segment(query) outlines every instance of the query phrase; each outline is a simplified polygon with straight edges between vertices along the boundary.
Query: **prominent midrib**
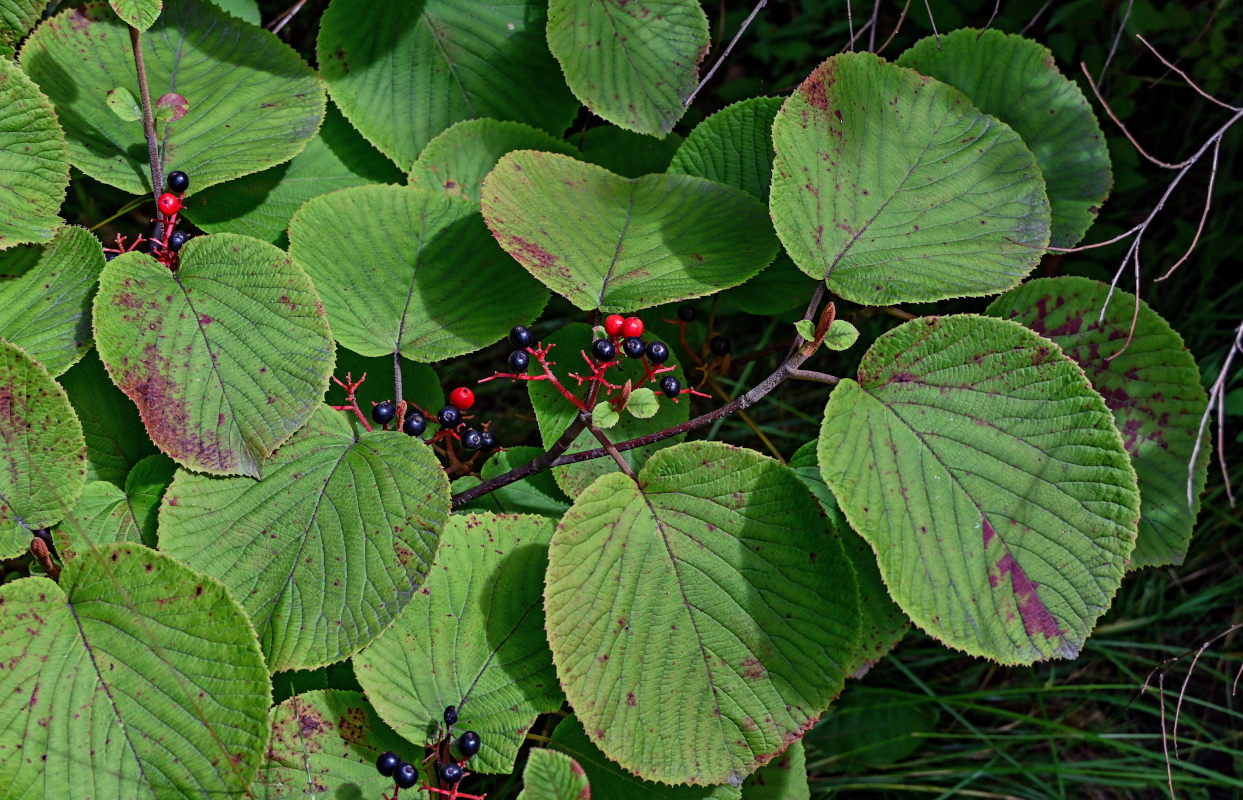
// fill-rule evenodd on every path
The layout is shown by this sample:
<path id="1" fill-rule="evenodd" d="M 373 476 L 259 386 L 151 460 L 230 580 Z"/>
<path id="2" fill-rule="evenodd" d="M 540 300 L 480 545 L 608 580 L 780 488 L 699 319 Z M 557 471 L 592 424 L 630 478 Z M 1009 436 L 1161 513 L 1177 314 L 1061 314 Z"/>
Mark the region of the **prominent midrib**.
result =
<path id="1" fill-rule="evenodd" d="M 620 256 L 623 243 L 633 216 L 634 197 L 638 187 L 632 184 L 629 196 L 627 212 L 614 254 L 602 283 L 597 302 L 598 307 L 604 305 L 604 296 L 607 290 L 615 268 Z"/>

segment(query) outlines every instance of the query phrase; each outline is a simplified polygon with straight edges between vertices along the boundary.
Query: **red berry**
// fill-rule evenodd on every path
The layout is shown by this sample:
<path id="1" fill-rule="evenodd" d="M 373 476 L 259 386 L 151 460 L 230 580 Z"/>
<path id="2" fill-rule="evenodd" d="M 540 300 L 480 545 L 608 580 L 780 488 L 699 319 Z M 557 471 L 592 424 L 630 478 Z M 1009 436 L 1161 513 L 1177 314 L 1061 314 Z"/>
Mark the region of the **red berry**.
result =
<path id="1" fill-rule="evenodd" d="M 624 337 L 641 337 L 644 330 L 644 324 L 638 317 L 627 317 L 624 321 L 621 327 L 621 332 Z"/>
<path id="2" fill-rule="evenodd" d="M 623 327 L 625 320 L 621 315 L 614 314 L 607 316 L 604 322 L 604 327 L 607 334 L 611 337 L 616 337 Z"/>
<path id="3" fill-rule="evenodd" d="M 468 388 L 464 387 L 460 387 L 453 390 L 450 396 L 450 404 L 454 407 L 460 410 L 466 410 L 472 407 L 475 399 L 473 392 Z"/>
<path id="4" fill-rule="evenodd" d="M 174 194 L 166 192 L 161 195 L 158 199 L 157 204 L 159 211 L 166 216 L 171 216 L 177 213 L 181 207 L 181 200 Z"/>

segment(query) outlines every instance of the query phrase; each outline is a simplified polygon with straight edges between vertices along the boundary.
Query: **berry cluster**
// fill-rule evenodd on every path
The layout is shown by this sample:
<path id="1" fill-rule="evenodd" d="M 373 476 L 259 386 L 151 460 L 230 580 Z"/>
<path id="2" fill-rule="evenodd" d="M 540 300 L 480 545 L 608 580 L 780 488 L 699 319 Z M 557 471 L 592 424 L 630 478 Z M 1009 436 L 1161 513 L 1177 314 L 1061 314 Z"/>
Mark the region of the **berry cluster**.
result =
<path id="1" fill-rule="evenodd" d="M 155 223 L 155 230 L 162 232 L 158 239 L 139 236 L 131 245 L 126 245 L 126 237 L 117 234 L 115 248 L 104 248 L 106 260 L 110 260 L 120 253 L 133 251 L 140 247 L 171 270 L 176 271 L 179 265 L 179 252 L 190 237 L 183 231 L 176 230 L 184 194 L 190 186 L 189 176 L 183 171 L 174 171 L 167 176 L 168 190 L 157 198 L 157 207 L 160 217 Z"/>
<path id="2" fill-rule="evenodd" d="M 430 785 L 431 781 L 419 787 L 424 791 L 441 795 L 451 800 L 483 800 L 487 795 L 472 795 L 461 792 L 459 785 L 462 779 L 470 774 L 464 769 L 469 760 L 479 752 L 482 743 L 479 734 L 473 731 L 465 731 L 457 740 L 457 748 L 462 757 L 456 760 L 451 753 L 452 730 L 458 719 L 456 707 L 451 705 L 443 712 L 444 732 L 430 754 L 424 760 L 425 767 L 431 760 L 436 785 Z M 403 761 L 396 753 L 390 751 L 380 754 L 375 764 L 381 776 L 394 778 L 395 789 L 391 800 L 395 800 L 400 789 L 413 788 L 418 781 L 419 771 L 413 764 Z"/>

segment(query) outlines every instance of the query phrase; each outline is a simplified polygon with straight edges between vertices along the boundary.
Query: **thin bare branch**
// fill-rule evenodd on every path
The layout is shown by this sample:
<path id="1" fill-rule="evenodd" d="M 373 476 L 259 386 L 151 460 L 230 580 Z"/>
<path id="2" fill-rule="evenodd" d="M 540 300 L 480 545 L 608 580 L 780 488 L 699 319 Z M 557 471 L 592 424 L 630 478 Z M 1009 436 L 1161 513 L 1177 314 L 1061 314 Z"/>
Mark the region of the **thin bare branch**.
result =
<path id="1" fill-rule="evenodd" d="M 306 3 L 308 0 L 298 0 L 292 5 L 265 26 L 274 34 L 279 33 L 279 31 L 293 19 Z"/>
<path id="2" fill-rule="evenodd" d="M 925 0 L 925 5 L 929 18 L 929 20 L 935 36 L 938 50 L 942 49 L 939 35 L 932 12 L 930 4 L 930 0 Z"/>
<path id="3" fill-rule="evenodd" d="M 876 33 L 877 29 L 880 0 L 874 0 L 873 8 L 870 23 L 871 28 L 869 38 L 868 51 L 875 51 Z"/>
<path id="4" fill-rule="evenodd" d="M 1127 7 L 1120 25 L 1116 33 L 1109 52 L 1101 71 L 1102 79 L 1107 72 L 1120 42 L 1121 37 L 1124 32 L 1132 10 L 1134 0 L 1128 0 Z"/>
<path id="5" fill-rule="evenodd" d="M 1203 211 L 1196 231 L 1192 241 L 1182 257 L 1164 274 L 1156 279 L 1156 282 L 1161 282 L 1170 277 L 1191 255 L 1198 243 L 1203 231 L 1211 208 L 1212 194 L 1217 173 L 1221 141 L 1220 137 L 1214 145 L 1213 155 L 1210 174 Z"/>
<path id="6" fill-rule="evenodd" d="M 1186 73 L 1177 67 L 1163 56 L 1141 35 L 1137 34 L 1136 38 L 1142 43 L 1170 70 L 1177 74 L 1194 90 L 1204 98 L 1228 110 L 1239 111 L 1240 107 L 1230 105 L 1201 89 Z"/>
<path id="7" fill-rule="evenodd" d="M 822 383 L 831 385 L 835 385 L 840 382 L 840 378 L 829 374 L 816 371 L 806 370 L 790 370 L 789 378 Z"/>
<path id="8" fill-rule="evenodd" d="M 902 24 L 905 19 L 910 7 L 912 0 L 907 0 L 896 24 L 889 36 L 881 46 L 875 53 L 879 54 L 884 51 L 896 35 L 900 29 Z"/>
<path id="9" fill-rule="evenodd" d="M 1188 462 L 1187 499 L 1189 507 L 1194 507 L 1194 478 L 1195 468 L 1205 437 L 1206 429 L 1215 407 L 1220 419 L 1224 418 L 1224 387 L 1235 355 L 1243 350 L 1243 322 L 1235 328 L 1235 336 L 1219 373 L 1208 393 L 1208 403 L 1200 421 L 1194 446 Z M 1224 450 L 1224 440 L 1219 439 L 1219 457 L 1232 507 L 1233 497 L 1229 490 L 1230 483 L 1221 454 Z M 1219 436 L 1222 429 L 1219 424 Z"/>
<path id="10" fill-rule="evenodd" d="M 996 0 L 992 13 L 986 24 L 977 36 L 977 40 L 989 29 L 996 18 L 1000 10 L 1001 0 Z"/>
<path id="11" fill-rule="evenodd" d="M 705 76 L 691 93 L 684 101 L 684 106 L 689 106 L 703 87 L 711 78 L 728 57 L 733 48 L 758 14 L 767 4 L 767 0 L 759 0 L 755 7 L 742 24 L 738 32 L 728 44 L 722 54 L 713 65 Z"/>
<path id="12" fill-rule="evenodd" d="M 846 7 L 848 26 L 848 32 L 850 41 L 849 48 L 852 52 L 855 38 L 853 22 L 852 7 L 851 0 L 846 0 Z"/>
<path id="13" fill-rule="evenodd" d="M 1052 0 L 1047 0 L 1036 12 L 1024 27 L 1020 31 L 1020 35 L 1025 35 L 1029 29 L 1030 29 L 1049 7 L 1052 3 Z"/>
<path id="14" fill-rule="evenodd" d="M 1143 148 L 1112 110 L 1101 94 L 1096 83 L 1084 62 L 1081 62 L 1081 68 L 1096 98 L 1111 119 L 1141 155 L 1150 162 L 1165 169 L 1180 169 L 1191 163 L 1192 159 L 1174 164 L 1168 163 L 1152 156 Z"/>

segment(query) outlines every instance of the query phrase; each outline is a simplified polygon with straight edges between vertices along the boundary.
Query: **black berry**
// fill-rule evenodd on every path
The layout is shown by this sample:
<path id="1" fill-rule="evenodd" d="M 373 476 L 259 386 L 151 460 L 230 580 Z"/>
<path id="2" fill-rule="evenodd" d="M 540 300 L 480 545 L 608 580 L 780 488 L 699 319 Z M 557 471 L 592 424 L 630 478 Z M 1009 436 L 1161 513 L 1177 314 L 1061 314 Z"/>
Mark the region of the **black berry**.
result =
<path id="1" fill-rule="evenodd" d="M 448 726 L 452 726 L 457 723 L 458 717 L 456 706 L 450 705 L 445 708 L 443 715 L 444 722 Z"/>
<path id="2" fill-rule="evenodd" d="M 516 373 L 522 373 L 526 371 L 530 361 L 529 354 L 523 350 L 514 350 L 509 354 L 508 362 L 511 369 Z"/>
<path id="3" fill-rule="evenodd" d="M 483 444 L 483 438 L 480 431 L 473 429 L 469 429 L 462 434 L 461 439 L 463 447 L 467 450 L 477 450 L 481 448 Z"/>
<path id="4" fill-rule="evenodd" d="M 168 249 L 174 252 L 179 251 L 189 239 L 189 236 L 185 233 L 181 231 L 175 231 L 168 237 Z"/>
<path id="5" fill-rule="evenodd" d="M 692 306 L 686 305 L 678 307 L 677 315 L 680 320 L 688 323 L 694 321 L 697 315 L 696 309 Z"/>
<path id="6" fill-rule="evenodd" d="M 497 441 L 494 435 L 489 432 L 485 431 L 481 433 L 481 450 L 488 451 L 494 450 L 497 446 Z"/>
<path id="7" fill-rule="evenodd" d="M 719 356 L 724 356 L 730 353 L 731 347 L 731 342 L 727 337 L 718 335 L 712 338 L 709 343 L 709 348 L 714 355 Z"/>
<path id="8" fill-rule="evenodd" d="M 616 356 L 616 349 L 612 342 L 606 339 L 596 339 L 592 345 L 592 352 L 596 359 L 601 362 L 605 362 L 613 360 Z"/>
<path id="9" fill-rule="evenodd" d="M 450 405 L 441 408 L 437 414 L 437 418 L 441 426 L 447 428 L 456 428 L 462 421 L 462 416 L 461 411 Z M 448 708 L 445 713 L 448 714 Z"/>
<path id="10" fill-rule="evenodd" d="M 623 340 L 622 347 L 624 354 L 628 357 L 634 359 L 641 358 L 645 352 L 645 344 L 639 337 L 629 337 Z"/>
<path id="11" fill-rule="evenodd" d="M 410 436 L 419 436 L 426 430 L 427 424 L 426 419 L 422 414 L 415 412 L 409 412 L 402 425 L 402 432 Z"/>
<path id="12" fill-rule="evenodd" d="M 458 747 L 463 756 L 467 758 L 472 757 L 479 752 L 481 745 L 481 740 L 479 734 L 473 731 L 467 731 L 458 739 Z"/>
<path id="13" fill-rule="evenodd" d="M 456 784 L 461 780 L 463 773 L 462 767 L 454 763 L 446 763 L 440 767 L 439 774 L 442 781 L 449 784 Z"/>
<path id="14" fill-rule="evenodd" d="M 106 262 L 110 262 L 120 254 L 118 253 L 109 252 L 105 254 L 105 258 Z"/>
<path id="15" fill-rule="evenodd" d="M 418 772 L 414 765 L 403 761 L 395 770 L 394 779 L 395 784 L 400 788 L 405 789 L 412 788 L 418 781 Z"/>
<path id="16" fill-rule="evenodd" d="M 669 398 L 676 398 L 680 393 L 682 388 L 679 380 L 676 377 L 668 376 L 661 380 L 660 387 L 662 392 Z"/>
<path id="17" fill-rule="evenodd" d="M 396 407 L 394 403 L 390 401 L 384 401 L 374 406 L 371 414 L 373 421 L 378 424 L 383 425 L 393 420 L 396 415 Z"/>
<path id="18" fill-rule="evenodd" d="M 170 190 L 181 193 L 187 191 L 190 183 L 188 175 L 182 171 L 173 171 L 167 177 L 167 185 Z"/>
<path id="19" fill-rule="evenodd" d="M 378 771 L 382 776 L 391 777 L 402 761 L 397 754 L 390 751 L 382 753 L 377 759 L 376 766 Z"/>
<path id="20" fill-rule="evenodd" d="M 670 351 L 667 345 L 662 342 L 656 341 L 651 341 L 646 346 L 646 356 L 653 362 L 657 364 L 662 364 L 666 362 L 670 355 Z"/>
<path id="21" fill-rule="evenodd" d="M 534 337 L 530 330 L 523 326 L 515 326 L 510 332 L 508 337 L 511 344 L 516 348 L 526 348 L 531 346 L 534 342 Z"/>

